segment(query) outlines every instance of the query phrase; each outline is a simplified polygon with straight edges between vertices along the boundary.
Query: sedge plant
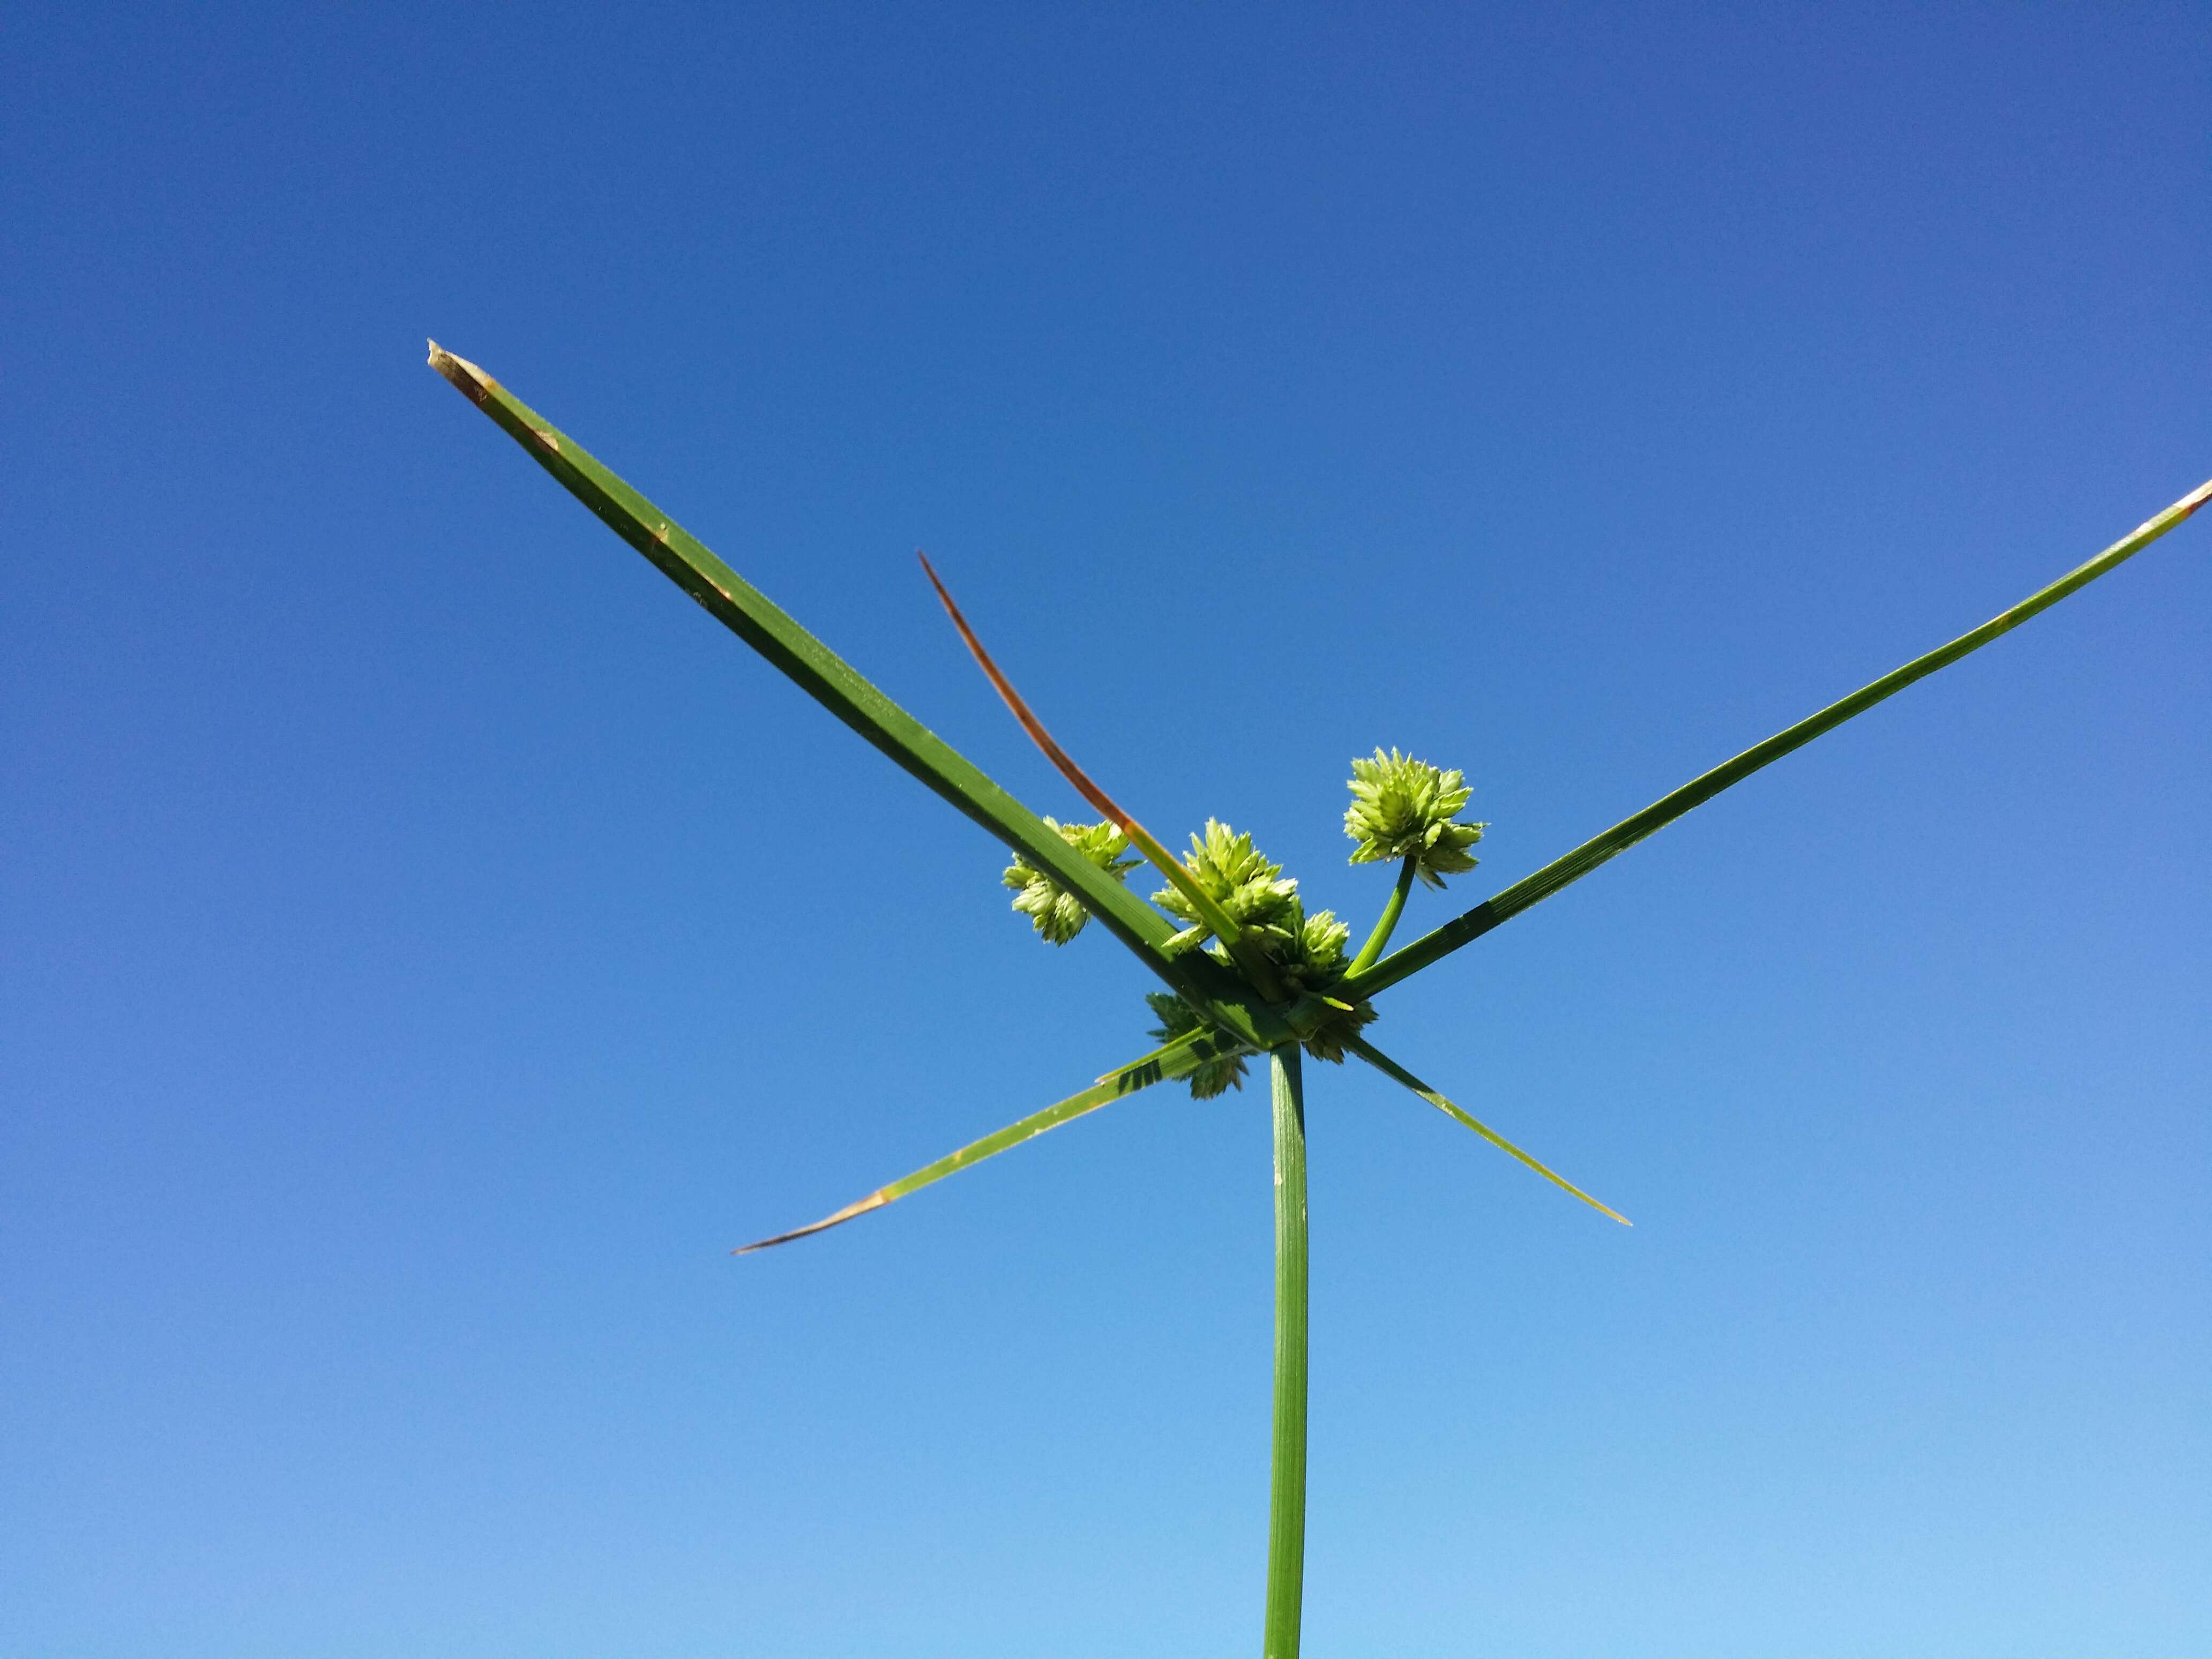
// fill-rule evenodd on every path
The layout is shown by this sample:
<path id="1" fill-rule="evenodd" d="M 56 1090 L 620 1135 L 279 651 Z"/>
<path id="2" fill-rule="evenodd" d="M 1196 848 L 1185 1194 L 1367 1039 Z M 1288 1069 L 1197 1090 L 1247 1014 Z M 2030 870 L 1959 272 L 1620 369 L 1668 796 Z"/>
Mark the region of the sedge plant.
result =
<path id="1" fill-rule="evenodd" d="M 1012 907 L 1050 945 L 1066 945 L 1097 920 L 1160 982 L 1147 996 L 1155 1047 L 1072 1095 L 870 1193 L 823 1218 L 739 1248 L 741 1255 L 787 1243 L 859 1218 L 1138 1091 L 1180 1080 L 1201 1099 L 1243 1088 L 1250 1062 L 1265 1060 L 1273 1121 L 1275 1273 L 1272 1462 L 1262 1650 L 1267 1659 L 1296 1659 L 1300 1645 L 1307 1444 L 1308 1257 L 1304 1063 L 1358 1059 L 1597 1212 L 1625 1224 L 1626 1219 L 1516 1146 L 1379 1049 L 1368 1036 L 1380 995 L 1552 895 L 1754 772 L 1986 644 L 2118 566 L 2212 500 L 2209 481 L 2091 559 L 1996 617 L 1751 747 L 1394 952 L 1389 946 L 1415 884 L 1435 890 L 1474 869 L 1485 824 L 1465 817 L 1473 796 L 1463 775 L 1390 749 L 1353 761 L 1345 825 L 1355 862 L 1395 866 L 1395 882 L 1358 951 L 1350 953 L 1351 928 L 1328 910 L 1308 912 L 1297 885 L 1243 833 L 1211 819 L 1176 856 L 1066 755 L 989 655 L 925 556 L 924 571 L 969 652 L 1025 731 L 1100 819 L 1068 824 L 1034 814 L 863 678 L 647 500 L 481 369 L 431 343 L 428 362 L 560 483 L 714 617 L 866 740 L 1006 846 Z M 1146 863 L 1165 884 L 1146 902 L 1127 879 Z"/>

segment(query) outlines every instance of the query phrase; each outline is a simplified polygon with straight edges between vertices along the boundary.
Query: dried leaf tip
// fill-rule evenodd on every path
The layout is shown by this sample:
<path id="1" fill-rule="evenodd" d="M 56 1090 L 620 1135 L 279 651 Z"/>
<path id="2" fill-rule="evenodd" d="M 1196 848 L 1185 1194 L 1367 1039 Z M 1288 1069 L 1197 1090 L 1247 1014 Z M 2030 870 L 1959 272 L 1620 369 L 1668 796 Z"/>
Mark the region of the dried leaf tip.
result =
<path id="1" fill-rule="evenodd" d="M 889 1204 L 895 1195 L 886 1189 L 880 1189 L 816 1223 L 734 1249 L 730 1253 L 732 1256 L 752 1253 L 814 1235 Z"/>
<path id="2" fill-rule="evenodd" d="M 1126 835 L 1129 842 L 1192 902 L 1194 912 L 1238 959 L 1256 990 L 1267 1002 L 1280 1000 L 1273 970 L 1263 957 L 1243 939 L 1242 927 L 1195 882 L 1189 872 L 1156 838 L 1101 789 L 1053 738 L 982 646 L 922 550 L 915 551 L 929 581 L 974 659 L 1033 742 L 1084 798 Z"/>
<path id="3" fill-rule="evenodd" d="M 1098 787 L 1057 744 L 982 646 L 922 549 L 915 551 L 926 575 L 968 649 L 1024 730 L 1048 760 L 1094 808 L 1101 811 L 1150 858 L 1158 844 L 1126 811 Z"/>
<path id="4" fill-rule="evenodd" d="M 428 364 L 473 402 L 480 404 L 486 401 L 490 391 L 498 383 L 477 365 L 441 348 L 434 340 L 429 340 Z"/>
<path id="5" fill-rule="evenodd" d="M 2212 480 L 2208 480 L 2176 504 L 2181 518 L 2185 519 L 2212 501 Z"/>

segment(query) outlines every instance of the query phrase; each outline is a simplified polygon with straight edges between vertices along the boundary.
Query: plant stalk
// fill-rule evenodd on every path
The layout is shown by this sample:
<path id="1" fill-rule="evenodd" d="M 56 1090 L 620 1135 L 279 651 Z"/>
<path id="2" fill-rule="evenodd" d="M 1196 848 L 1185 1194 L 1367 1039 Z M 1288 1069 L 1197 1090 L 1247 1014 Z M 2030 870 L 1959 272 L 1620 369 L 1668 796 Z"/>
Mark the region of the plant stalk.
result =
<path id="1" fill-rule="evenodd" d="M 1409 854 L 1404 860 L 1395 887 L 1370 935 L 1346 971 L 1347 975 L 1361 973 L 1379 959 L 1402 912 L 1418 866 L 1418 854 Z"/>
<path id="2" fill-rule="evenodd" d="M 1271 1050 L 1276 1247 L 1276 1288 L 1273 1417 L 1268 1562 L 1264 1644 L 1265 1659 L 1297 1659 L 1300 1647 L 1304 1537 L 1308 1386 L 1308 1235 L 1306 1154 L 1300 1050 L 1294 1042 Z"/>

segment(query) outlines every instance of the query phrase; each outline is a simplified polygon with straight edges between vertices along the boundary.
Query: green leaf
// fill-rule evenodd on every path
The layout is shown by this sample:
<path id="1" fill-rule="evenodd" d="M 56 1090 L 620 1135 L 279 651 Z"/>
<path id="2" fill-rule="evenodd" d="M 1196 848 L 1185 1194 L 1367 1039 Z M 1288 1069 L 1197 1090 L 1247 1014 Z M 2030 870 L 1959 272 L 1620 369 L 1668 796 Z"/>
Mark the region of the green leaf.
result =
<path id="1" fill-rule="evenodd" d="M 1283 1039 L 1280 1025 L 1211 961 L 1172 958 L 1164 948 L 1176 930 L 1164 917 L 1075 851 L 1038 817 L 858 673 L 637 492 L 479 368 L 431 344 L 429 363 L 562 485 L 712 615 L 848 726 L 1027 861 L 1073 894 L 1157 975 L 1256 1047 Z"/>
<path id="2" fill-rule="evenodd" d="M 1553 894 L 1733 785 L 1910 685 L 1973 652 L 2105 574 L 2179 525 L 2212 498 L 2212 482 L 2206 483 L 2087 562 L 1972 631 L 1906 664 L 1701 775 L 1443 926 L 1346 981 L 1346 988 L 1372 997 Z"/>
<path id="3" fill-rule="evenodd" d="M 1344 1046 L 1380 1071 L 1547 1180 L 1624 1225 L 1631 1225 L 1627 1218 L 1577 1188 L 1510 1142 L 1362 1039 L 1353 1036 L 1344 1039 Z"/>
<path id="4" fill-rule="evenodd" d="M 746 1254 L 811 1236 L 871 1212 L 1154 1083 L 1183 1076 L 1235 1050 L 1232 1045 L 1213 1032 L 1195 1031 L 1104 1076 L 1091 1088 L 972 1143 L 812 1224 L 738 1248 L 732 1254 Z"/>

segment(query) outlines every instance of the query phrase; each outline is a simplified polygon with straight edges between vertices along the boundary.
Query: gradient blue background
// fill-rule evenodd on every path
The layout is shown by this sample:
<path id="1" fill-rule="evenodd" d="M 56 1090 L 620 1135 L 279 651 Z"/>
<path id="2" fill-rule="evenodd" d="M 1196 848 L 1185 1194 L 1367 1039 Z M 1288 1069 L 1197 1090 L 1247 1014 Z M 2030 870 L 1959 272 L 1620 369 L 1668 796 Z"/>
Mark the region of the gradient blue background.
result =
<path id="1" fill-rule="evenodd" d="M 2 40 L 5 994 L 0 1089 L 0 1650 L 12 1656 L 1176 1656 L 1256 1650 L 1266 1486 L 1270 1194 L 1263 1097 L 1146 1094 L 866 1222 L 764 1259 L 726 1256 L 1057 1097 L 1144 1048 L 1143 973 L 1098 932 L 1055 955 L 1006 913 L 999 850 L 712 626 L 422 365 L 433 333 L 560 422 L 1040 811 L 1077 810 L 962 655 L 912 562 L 923 544 L 1061 738 L 1163 833 L 1224 815 L 1364 927 L 1389 878 L 1343 864 L 1344 762 L 1380 741 L 1468 769 L 1485 866 L 1412 919 L 1431 926 L 1725 756 L 2039 586 L 2212 472 L 2212 22 L 2201 7 L 581 9 L 25 8 Z M 1311 1072 L 1315 1366 L 1307 1651 L 1318 1656 L 2196 1656 L 2212 1650 L 2211 1065 L 2212 526 L 2198 522 L 2051 615 L 1730 794 L 1388 1000 L 1384 1043 L 1638 1223 L 1607 1224 L 1361 1068 Z"/>

